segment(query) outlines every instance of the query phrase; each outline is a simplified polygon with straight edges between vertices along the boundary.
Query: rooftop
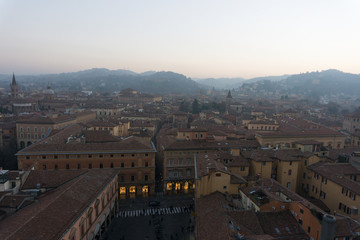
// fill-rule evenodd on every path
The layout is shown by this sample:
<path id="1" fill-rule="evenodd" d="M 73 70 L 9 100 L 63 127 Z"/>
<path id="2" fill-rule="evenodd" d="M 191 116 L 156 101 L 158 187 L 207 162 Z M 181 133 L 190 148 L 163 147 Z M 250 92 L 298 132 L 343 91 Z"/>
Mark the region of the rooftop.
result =
<path id="1" fill-rule="evenodd" d="M 117 176 L 119 170 L 115 169 L 91 169 L 80 175 L 76 176 L 71 180 L 58 187 L 54 190 L 42 195 L 38 198 L 38 202 L 32 204 L 18 211 L 4 220 L 0 222 L 0 239 L 8 240 L 17 239 L 59 239 L 62 235 L 76 220 L 80 214 L 84 212 L 92 201 L 97 197 L 108 183 Z"/>

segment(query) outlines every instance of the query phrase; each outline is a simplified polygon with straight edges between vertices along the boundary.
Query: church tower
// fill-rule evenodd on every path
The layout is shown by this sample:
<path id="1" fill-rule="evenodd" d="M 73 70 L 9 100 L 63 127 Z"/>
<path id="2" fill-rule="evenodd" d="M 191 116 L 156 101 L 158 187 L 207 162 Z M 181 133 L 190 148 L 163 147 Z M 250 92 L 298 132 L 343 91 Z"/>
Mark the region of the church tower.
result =
<path id="1" fill-rule="evenodd" d="M 228 113 L 230 109 L 230 106 L 232 102 L 232 98 L 230 90 L 229 89 L 228 94 L 226 98 L 226 112 Z"/>
<path id="2" fill-rule="evenodd" d="M 18 98 L 18 86 L 15 79 L 14 73 L 13 72 L 12 83 L 10 85 L 11 97 L 14 98 Z"/>

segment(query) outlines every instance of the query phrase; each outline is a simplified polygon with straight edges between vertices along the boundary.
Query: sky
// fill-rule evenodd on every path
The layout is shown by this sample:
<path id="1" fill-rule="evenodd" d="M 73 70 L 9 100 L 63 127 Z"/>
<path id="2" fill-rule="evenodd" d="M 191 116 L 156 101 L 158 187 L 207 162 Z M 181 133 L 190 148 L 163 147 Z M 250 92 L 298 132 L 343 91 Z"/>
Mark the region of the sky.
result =
<path id="1" fill-rule="evenodd" d="M 153 71 L 173 71 L 193 78 L 222 77 L 240 77 L 247 78 L 335 69 L 352 73 L 360 73 L 360 0 L 247 0 L 150 0 L 103 0 L 33 0 L 29 1 L 11 0 L 0 0 L 0 74 L 40 74 L 70 72 L 94 68 L 125 69 L 137 72 Z"/>

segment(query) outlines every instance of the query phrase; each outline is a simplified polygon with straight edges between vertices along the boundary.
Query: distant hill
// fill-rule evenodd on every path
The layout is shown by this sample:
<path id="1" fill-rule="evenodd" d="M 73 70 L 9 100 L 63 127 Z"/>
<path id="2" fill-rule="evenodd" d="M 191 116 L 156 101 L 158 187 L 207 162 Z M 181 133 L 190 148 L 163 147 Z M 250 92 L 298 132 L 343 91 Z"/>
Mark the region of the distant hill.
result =
<path id="1" fill-rule="evenodd" d="M 333 94 L 337 94 L 360 95 L 360 74 L 345 73 L 341 71 L 333 69 L 323 71 L 311 72 L 293 75 L 280 82 L 284 85 L 293 93 L 300 92 L 306 92 L 315 93 L 319 95 Z"/>
<path id="2" fill-rule="evenodd" d="M 258 77 L 249 79 L 243 82 L 246 83 L 251 83 L 259 81 L 267 80 L 274 81 L 279 81 L 287 78 L 290 75 L 283 75 L 279 76 L 272 76 Z"/>
<path id="3" fill-rule="evenodd" d="M 197 83 L 184 75 L 171 72 L 155 72 L 151 71 L 140 74 L 127 70 L 110 70 L 103 68 L 96 68 L 77 72 L 56 74 L 38 75 L 16 75 L 16 79 L 21 87 L 31 89 L 44 89 L 49 82 L 54 90 L 86 90 L 108 92 L 120 91 L 126 88 L 132 88 L 145 93 L 163 94 L 168 93 L 198 93 L 200 88 Z M 0 87 L 8 88 L 11 80 L 11 75 L 0 75 Z"/>
<path id="4" fill-rule="evenodd" d="M 45 89 L 49 82 L 54 91 L 69 90 L 84 90 L 108 92 L 120 91 L 126 88 L 132 88 L 145 93 L 162 94 L 174 93 L 179 94 L 198 94 L 200 89 L 207 88 L 228 89 L 239 88 L 243 88 L 244 92 L 248 92 L 247 88 L 255 92 L 278 92 L 283 95 L 288 94 L 301 94 L 307 96 L 320 96 L 332 94 L 339 94 L 360 96 L 360 74 L 345 73 L 334 69 L 290 75 L 260 77 L 246 80 L 242 78 L 217 78 L 197 79 L 195 81 L 181 74 L 170 72 L 158 72 L 150 71 L 139 74 L 128 70 L 110 70 L 103 68 L 96 68 L 82 71 L 67 73 L 39 75 L 15 75 L 20 88 L 29 90 L 38 89 Z M 8 75 L 0 74 L 0 88 L 9 89 L 12 76 Z"/>
<path id="5" fill-rule="evenodd" d="M 217 89 L 231 89 L 240 87 L 245 80 L 244 78 L 207 78 L 205 79 L 195 79 L 195 81 L 202 85 L 209 87 L 213 87 Z"/>
<path id="6" fill-rule="evenodd" d="M 360 75 L 358 74 L 345 73 L 334 69 L 330 69 L 324 71 L 310 72 L 298 74 L 290 75 L 283 79 L 279 79 L 278 77 L 272 78 L 267 77 L 252 79 L 248 81 L 245 81 L 240 90 L 240 92 L 242 88 L 244 93 L 251 89 L 255 93 L 278 92 L 282 95 L 291 94 L 297 94 L 317 99 L 322 96 L 329 95 L 327 96 L 334 95 L 355 96 L 360 97 Z M 275 79 L 277 80 L 270 80 Z"/>

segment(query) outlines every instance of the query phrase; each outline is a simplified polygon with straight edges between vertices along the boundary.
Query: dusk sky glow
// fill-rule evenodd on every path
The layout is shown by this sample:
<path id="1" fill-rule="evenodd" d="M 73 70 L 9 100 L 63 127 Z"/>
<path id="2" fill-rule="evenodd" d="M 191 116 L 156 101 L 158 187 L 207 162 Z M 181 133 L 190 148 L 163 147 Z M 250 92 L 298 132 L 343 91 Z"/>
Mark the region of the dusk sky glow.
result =
<path id="1" fill-rule="evenodd" d="M 360 73 L 360 33 L 359 29 L 360 17 L 360 1 L 356 0 L 337 1 L 333 0 L 301 1 L 278 0 L 228 1 L 199 0 L 195 1 L 148 1 L 144 0 L 122 1 L 99 1 L 91 0 L 67 1 L 56 1 L 34 0 L 30 1 L 8 0 L 0 0 L 0 74 L 39 74 L 69 72 L 94 68 L 125 69 L 137 72 L 154 71 L 174 71 L 193 78 L 216 77 L 241 77 L 248 78 L 260 76 L 289 74 L 333 68 L 350 73 Z"/>

